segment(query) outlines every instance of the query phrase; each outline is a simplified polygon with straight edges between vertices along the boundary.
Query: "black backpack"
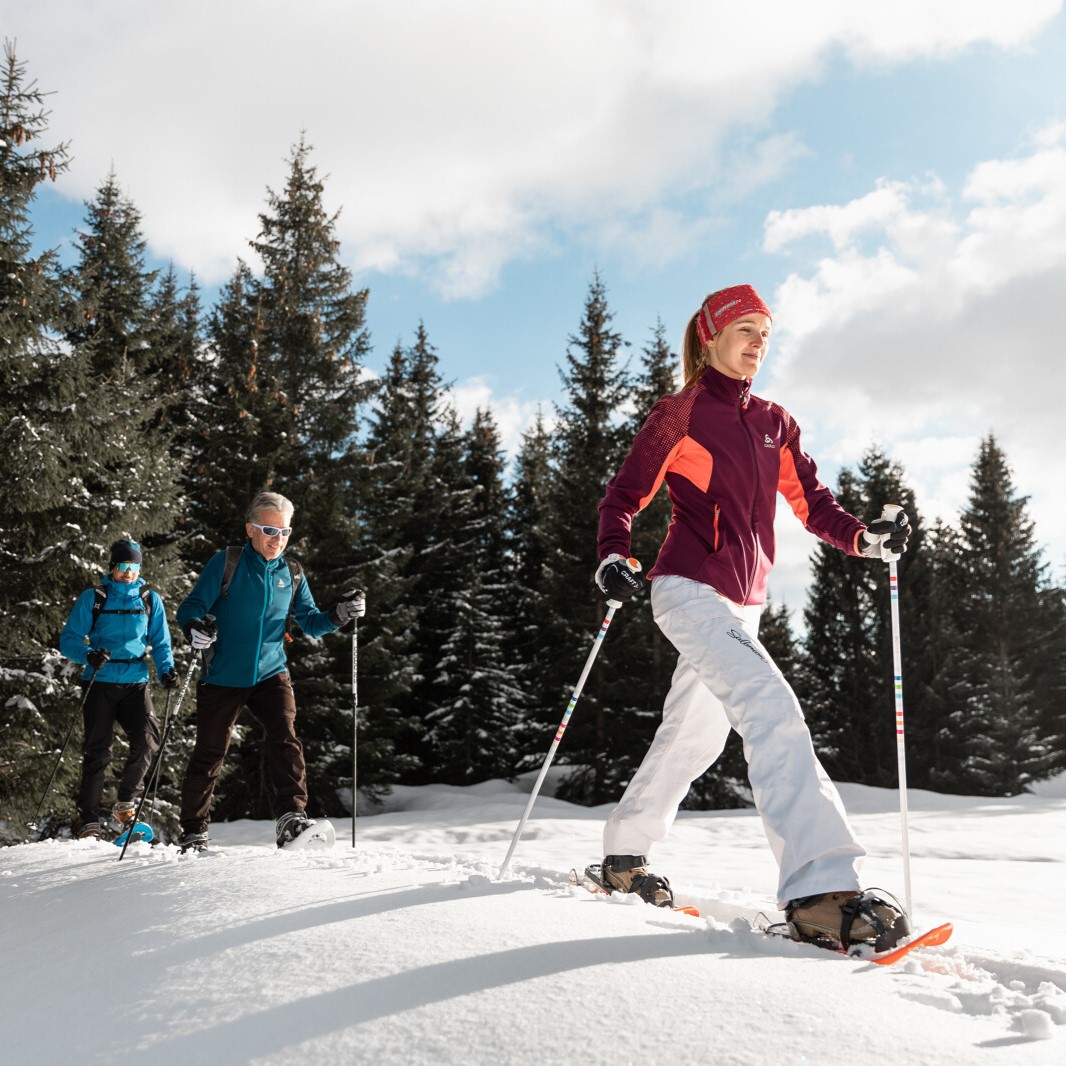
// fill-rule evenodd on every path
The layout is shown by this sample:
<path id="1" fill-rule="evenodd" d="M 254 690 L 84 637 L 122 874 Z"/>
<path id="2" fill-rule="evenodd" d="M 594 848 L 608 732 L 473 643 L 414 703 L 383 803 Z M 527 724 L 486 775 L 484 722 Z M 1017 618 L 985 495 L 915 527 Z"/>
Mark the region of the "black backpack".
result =
<path id="1" fill-rule="evenodd" d="M 138 615 L 143 613 L 146 617 L 146 623 L 150 622 L 153 606 L 149 587 L 143 588 L 140 596 L 141 608 L 113 609 L 105 609 L 107 597 L 107 590 L 101 586 L 93 586 L 94 599 L 92 610 L 92 618 L 88 633 L 91 633 L 101 613 Z M 144 660 L 148 655 L 147 630 L 146 626 L 146 650 L 140 657 L 133 659 L 109 659 L 113 663 L 132 663 Z"/>

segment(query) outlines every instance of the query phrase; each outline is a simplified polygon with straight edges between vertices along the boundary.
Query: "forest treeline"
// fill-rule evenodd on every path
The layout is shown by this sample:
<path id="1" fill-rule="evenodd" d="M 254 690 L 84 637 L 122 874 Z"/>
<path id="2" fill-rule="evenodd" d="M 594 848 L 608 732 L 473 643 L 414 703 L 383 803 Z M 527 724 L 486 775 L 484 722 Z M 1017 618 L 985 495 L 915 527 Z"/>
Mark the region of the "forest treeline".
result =
<path id="1" fill-rule="evenodd" d="M 140 214 L 113 172 L 102 177 L 66 258 L 34 251 L 32 213 L 41 183 L 63 180 L 70 146 L 49 143 L 46 101 L 8 45 L 0 85 L 0 458 L 0 840 L 22 840 L 70 728 L 74 735 L 43 812 L 54 829 L 72 816 L 80 753 L 79 670 L 57 653 L 58 636 L 77 593 L 101 579 L 111 541 L 128 536 L 144 545 L 146 580 L 164 597 L 181 671 L 190 653 L 172 622 L 176 608 L 212 552 L 243 539 L 243 507 L 263 487 L 282 492 L 296 504 L 292 546 L 321 605 L 354 583 L 367 591 L 368 613 L 359 628 L 358 780 L 363 802 L 374 803 L 395 783 L 471 783 L 539 767 L 605 611 L 593 581 L 598 500 L 653 401 L 678 387 L 664 323 L 653 323 L 636 351 L 615 328 L 603 278 L 593 275 L 573 334 L 560 343 L 561 400 L 529 427 L 515 456 L 506 457 L 491 408 L 461 423 L 427 328 L 414 321 L 409 343 L 396 344 L 380 377 L 368 373 L 367 289 L 357 289 L 343 258 L 310 145 L 302 137 L 290 151 L 284 188 L 268 191 L 250 246 L 257 267 L 239 258 L 213 306 L 205 308 L 195 279 L 148 267 Z M 966 794 L 1011 795 L 1066 768 L 1066 597 L 1049 570 L 1003 451 L 989 434 L 974 455 L 969 496 L 956 523 L 927 523 L 901 468 L 875 444 L 834 486 L 844 507 L 865 518 L 890 499 L 904 504 L 915 530 L 900 569 L 909 784 Z M 762 637 L 798 690 L 823 762 L 838 780 L 895 786 L 896 744 L 886 568 L 846 556 L 812 539 L 812 575 L 799 640 L 784 604 L 768 606 Z M 561 796 L 590 805 L 615 800 L 641 758 L 658 721 L 675 658 L 642 596 L 618 612 L 556 761 L 567 770 Z M 311 640 L 298 633 L 290 650 L 314 815 L 350 810 L 354 735 L 350 636 Z M 259 730 L 242 718 L 217 794 L 215 818 L 270 817 L 272 810 Z M 748 803 L 742 753 L 736 744 L 688 796 L 689 807 Z M 162 764 L 159 795 L 166 820 L 192 744 L 192 705 L 182 707 Z M 635 521 L 633 552 L 649 569 L 670 518 L 664 490 Z"/>

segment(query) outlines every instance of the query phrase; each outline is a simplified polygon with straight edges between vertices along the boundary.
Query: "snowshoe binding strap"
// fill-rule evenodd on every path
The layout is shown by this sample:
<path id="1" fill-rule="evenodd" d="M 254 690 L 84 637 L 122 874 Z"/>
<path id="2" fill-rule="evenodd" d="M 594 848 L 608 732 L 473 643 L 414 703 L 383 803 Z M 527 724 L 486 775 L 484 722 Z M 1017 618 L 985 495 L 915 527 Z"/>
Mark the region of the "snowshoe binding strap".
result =
<path id="1" fill-rule="evenodd" d="M 857 919 L 866 924 L 874 931 L 873 948 L 879 952 L 886 951 L 894 947 L 902 939 L 910 934 L 910 926 L 907 916 L 899 902 L 889 893 L 874 889 L 869 889 L 847 901 L 841 906 L 842 918 L 840 941 L 845 948 L 853 943 L 851 936 L 853 927 Z"/>
<path id="2" fill-rule="evenodd" d="M 673 905 L 673 894 L 667 878 L 647 872 L 648 858 L 642 855 L 610 855 L 605 858 L 602 868 L 603 878 L 610 891 L 623 891 L 637 895 L 645 902 L 656 906 L 669 907 Z M 608 873 L 619 875 L 629 873 L 635 870 L 642 871 L 635 873 L 626 888 L 611 884 L 608 878 Z"/>

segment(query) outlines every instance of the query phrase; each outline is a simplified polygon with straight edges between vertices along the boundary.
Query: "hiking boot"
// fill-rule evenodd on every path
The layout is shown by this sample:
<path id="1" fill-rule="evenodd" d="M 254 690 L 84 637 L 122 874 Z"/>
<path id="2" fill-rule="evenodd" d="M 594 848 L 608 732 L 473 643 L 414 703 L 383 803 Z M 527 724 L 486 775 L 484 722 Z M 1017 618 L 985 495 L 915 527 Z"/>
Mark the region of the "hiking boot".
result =
<path id="1" fill-rule="evenodd" d="M 111 811 L 111 817 L 115 824 L 122 830 L 128 827 L 128 823 L 130 823 L 135 815 L 137 804 L 132 801 L 119 801 L 114 804 Z"/>
<path id="2" fill-rule="evenodd" d="M 105 828 L 102 822 L 96 821 L 92 821 L 82 825 L 78 831 L 78 839 L 103 839 Z"/>
<path id="3" fill-rule="evenodd" d="M 303 811 L 291 811 L 278 818 L 276 824 L 276 837 L 277 847 L 281 848 L 299 836 L 306 830 L 315 824 L 313 820 L 309 819 Z"/>
<path id="4" fill-rule="evenodd" d="M 601 871 L 603 880 L 610 890 L 636 894 L 646 902 L 663 907 L 673 906 L 673 898 L 668 879 L 650 873 L 647 866 L 648 861 L 646 857 L 641 855 L 608 855 L 603 861 Z"/>
<path id="5" fill-rule="evenodd" d="M 185 832 L 179 843 L 180 850 L 182 854 L 190 851 L 197 852 L 203 852 L 207 850 L 209 840 L 207 832 Z"/>
<path id="6" fill-rule="evenodd" d="M 844 948 L 857 944 L 869 944 L 879 951 L 888 950 L 910 933 L 909 921 L 901 906 L 890 894 L 875 890 L 861 892 L 851 890 L 813 895 L 793 900 L 786 906 L 786 919 L 795 939 L 828 943 Z"/>

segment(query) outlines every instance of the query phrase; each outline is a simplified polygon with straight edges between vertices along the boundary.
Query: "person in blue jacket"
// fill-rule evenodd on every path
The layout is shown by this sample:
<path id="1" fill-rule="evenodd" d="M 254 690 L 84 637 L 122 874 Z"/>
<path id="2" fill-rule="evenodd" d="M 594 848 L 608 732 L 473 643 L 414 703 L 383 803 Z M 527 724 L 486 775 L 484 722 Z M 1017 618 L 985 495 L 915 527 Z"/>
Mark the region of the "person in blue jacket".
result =
<path id="1" fill-rule="evenodd" d="M 81 837 L 103 837 L 108 831 L 106 814 L 101 808 L 106 768 L 110 764 L 116 722 L 124 729 L 129 745 L 129 753 L 118 782 L 117 799 L 110 814 L 120 828 L 133 817 L 146 773 L 159 744 L 159 731 L 148 683 L 148 658 L 150 654 L 161 682 L 168 689 L 178 685 L 163 601 L 141 578 L 142 552 L 138 543 L 123 539 L 112 544 L 107 575 L 99 587 L 86 589 L 76 600 L 59 640 L 63 656 L 86 667 L 82 678 L 84 727 L 83 760 L 75 833 Z"/>
<path id="2" fill-rule="evenodd" d="M 231 732 L 244 706 L 265 730 L 268 765 L 278 807 L 284 812 L 277 818 L 277 843 L 280 848 L 314 824 L 305 814 L 308 799 L 304 753 L 295 731 L 296 703 L 285 653 L 286 625 L 290 611 L 304 633 L 313 639 L 334 631 L 365 612 L 363 593 L 355 592 L 328 610 L 319 610 L 298 564 L 288 562 L 283 554 L 292 531 L 293 503 L 276 492 L 262 492 L 251 502 L 246 515 L 246 541 L 227 575 L 227 550 L 219 551 L 208 561 L 188 597 L 178 608 L 177 621 L 193 648 L 203 654 L 196 712 L 196 739 L 181 789 L 182 852 L 207 848 L 210 807 L 214 788 L 228 750 Z"/>

